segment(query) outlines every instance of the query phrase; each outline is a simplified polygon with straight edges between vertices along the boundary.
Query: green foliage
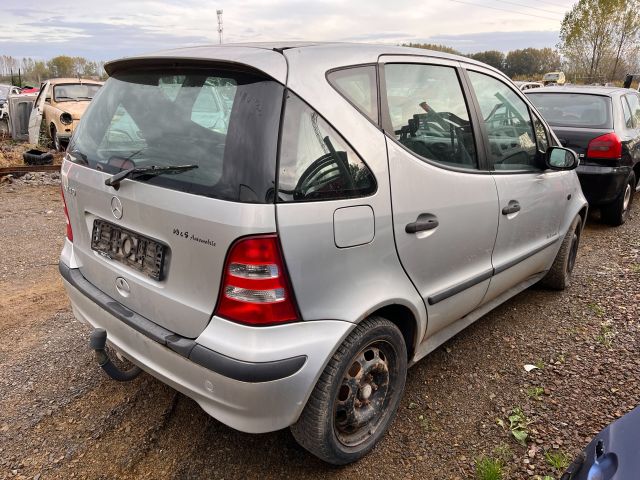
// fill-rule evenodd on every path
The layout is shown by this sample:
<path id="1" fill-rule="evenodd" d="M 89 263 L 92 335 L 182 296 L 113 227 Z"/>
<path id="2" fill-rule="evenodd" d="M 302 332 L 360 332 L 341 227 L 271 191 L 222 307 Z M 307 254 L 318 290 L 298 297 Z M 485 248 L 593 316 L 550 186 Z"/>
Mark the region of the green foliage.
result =
<path id="1" fill-rule="evenodd" d="M 422 43 L 409 43 L 405 44 L 401 44 L 403 46 L 415 48 L 419 48 L 443 52 L 451 54 L 461 55 L 461 53 L 453 48 L 443 45 L 438 44 Z"/>
<path id="2" fill-rule="evenodd" d="M 521 408 L 515 407 L 511 412 L 508 418 L 509 422 L 509 429 L 514 438 L 521 444 L 526 446 L 526 441 L 528 437 L 528 429 L 529 421 L 524 413 Z"/>
<path id="3" fill-rule="evenodd" d="M 527 48 L 510 51 L 504 60 L 504 72 L 511 77 L 526 78 L 533 81 L 537 80 L 541 80 L 544 73 L 561 70 L 562 66 L 561 57 L 557 51 L 550 48 L 544 48 L 540 49 L 532 48 Z"/>
<path id="4" fill-rule="evenodd" d="M 575 77 L 581 78 L 587 83 L 604 81 L 622 78 L 627 71 L 638 67 L 638 52 L 640 52 L 640 0 L 578 0 L 565 16 L 561 25 L 559 47 Z"/>
<path id="5" fill-rule="evenodd" d="M 561 473 L 565 471 L 569 465 L 571 459 L 564 452 L 561 451 L 557 452 L 545 452 L 545 459 L 548 464 L 559 472 Z"/>
<path id="6" fill-rule="evenodd" d="M 476 460 L 476 480 L 503 480 L 503 462 L 499 459 L 495 459 L 484 456 Z"/>
<path id="7" fill-rule="evenodd" d="M 532 387 L 527 390 L 527 395 L 531 398 L 535 400 L 540 400 L 542 395 L 544 392 L 544 388 L 540 387 Z"/>
<path id="8" fill-rule="evenodd" d="M 596 303 L 590 303 L 586 306 L 591 310 L 599 317 L 603 317 L 605 312 L 604 308 L 600 305 Z"/>
<path id="9" fill-rule="evenodd" d="M 615 333 L 612 328 L 612 326 L 608 323 L 602 323 L 600 327 L 600 331 L 596 338 L 599 343 L 608 348 L 611 347 Z"/>
<path id="10" fill-rule="evenodd" d="M 473 59 L 487 64 L 499 70 L 503 71 L 505 67 L 505 56 L 502 52 L 494 50 L 487 51 L 479 52 L 472 54 L 468 56 Z"/>
<path id="11" fill-rule="evenodd" d="M 103 66 L 103 62 L 98 62 L 89 60 L 83 57 L 72 57 L 64 55 L 58 56 L 46 61 L 35 60 L 31 58 L 17 58 L 6 55 L 0 55 L 0 83 L 12 83 L 18 85 L 21 79 L 22 86 L 26 85 L 37 86 L 46 79 L 58 77 L 74 77 L 78 76 L 105 79 L 106 77 Z"/>

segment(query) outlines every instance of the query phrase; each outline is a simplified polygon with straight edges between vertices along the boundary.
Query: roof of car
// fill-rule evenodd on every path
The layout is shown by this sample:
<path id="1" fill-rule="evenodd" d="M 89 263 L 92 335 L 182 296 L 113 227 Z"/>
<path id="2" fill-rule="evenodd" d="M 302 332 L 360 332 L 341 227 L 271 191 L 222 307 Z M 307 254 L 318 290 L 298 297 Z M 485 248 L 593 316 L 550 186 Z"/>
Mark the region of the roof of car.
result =
<path id="1" fill-rule="evenodd" d="M 434 57 L 469 63 L 483 66 L 497 72 L 494 68 L 470 58 L 438 51 L 416 48 L 391 45 L 338 42 L 257 42 L 255 43 L 232 43 L 220 45 L 215 44 L 207 45 L 184 47 L 160 51 L 142 55 L 115 60 L 107 63 L 104 69 L 110 74 L 122 66 L 135 64 L 136 62 L 154 59 L 175 59 L 208 60 L 229 59 L 232 51 L 240 53 L 242 51 L 255 50 L 271 53 L 284 53 L 288 55 L 295 52 L 317 55 L 329 55 L 336 60 L 338 66 L 346 56 L 351 64 L 366 63 L 374 61 L 381 55 L 414 55 Z"/>
<path id="2" fill-rule="evenodd" d="M 631 90 L 620 87 L 588 86 L 590 85 L 567 85 L 563 86 L 551 86 L 538 88 L 525 93 L 533 93 L 537 94 L 540 93 L 568 93 L 587 94 L 611 96 L 613 94 L 629 92 Z"/>
<path id="3" fill-rule="evenodd" d="M 49 81 L 52 85 L 63 84 L 70 84 L 85 83 L 98 84 L 102 84 L 103 82 L 95 80 L 73 77 L 69 77 L 67 78 L 57 78 L 49 79 Z"/>

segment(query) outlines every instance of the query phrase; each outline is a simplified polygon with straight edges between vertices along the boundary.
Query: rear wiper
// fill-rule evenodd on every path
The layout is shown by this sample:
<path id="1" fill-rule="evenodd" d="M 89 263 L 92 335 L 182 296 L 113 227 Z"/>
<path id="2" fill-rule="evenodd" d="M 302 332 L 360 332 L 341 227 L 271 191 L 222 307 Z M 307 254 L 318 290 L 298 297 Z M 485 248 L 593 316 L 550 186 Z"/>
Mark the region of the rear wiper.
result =
<path id="1" fill-rule="evenodd" d="M 139 167 L 134 167 L 120 172 L 105 180 L 105 185 L 115 187 L 117 188 L 122 180 L 129 177 L 135 178 L 137 176 L 142 176 L 149 175 L 153 176 L 165 174 L 175 174 L 198 168 L 198 165 L 185 165 L 161 166 L 151 165 L 153 166 Z"/>

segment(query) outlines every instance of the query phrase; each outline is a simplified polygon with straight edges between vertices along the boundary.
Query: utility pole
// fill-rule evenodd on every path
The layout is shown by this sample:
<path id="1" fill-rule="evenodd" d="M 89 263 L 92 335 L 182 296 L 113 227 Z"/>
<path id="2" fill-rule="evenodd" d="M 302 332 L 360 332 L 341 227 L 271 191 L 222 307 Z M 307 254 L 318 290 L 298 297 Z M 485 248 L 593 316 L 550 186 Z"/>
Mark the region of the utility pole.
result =
<path id="1" fill-rule="evenodd" d="M 223 42 L 223 21 L 222 19 L 223 11 L 224 10 L 221 9 L 217 10 L 218 27 L 219 39 L 219 43 L 222 44 Z"/>

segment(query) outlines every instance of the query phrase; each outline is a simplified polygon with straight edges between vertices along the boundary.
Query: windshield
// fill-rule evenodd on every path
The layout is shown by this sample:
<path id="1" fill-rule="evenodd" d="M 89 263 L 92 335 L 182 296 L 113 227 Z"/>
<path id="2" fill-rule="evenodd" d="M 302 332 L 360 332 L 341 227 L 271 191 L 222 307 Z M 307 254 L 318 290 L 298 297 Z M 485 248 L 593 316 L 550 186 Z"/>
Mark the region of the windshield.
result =
<path id="1" fill-rule="evenodd" d="M 54 86 L 54 98 L 56 102 L 84 100 L 91 100 L 102 86 L 94 84 L 62 84 Z"/>
<path id="2" fill-rule="evenodd" d="M 86 112 L 68 150 L 76 162 L 113 174 L 128 168 L 152 166 L 198 165 L 194 169 L 167 176 L 139 177 L 135 180 L 187 192 L 228 200 L 256 203 L 272 202 L 274 198 L 277 142 L 283 87 L 272 80 L 248 73 L 192 69 L 131 71 L 114 74 L 106 83 Z"/>
<path id="3" fill-rule="evenodd" d="M 8 97 L 9 91 L 9 87 L 7 86 L 0 85 L 0 98 L 5 99 L 9 98 Z"/>
<path id="4" fill-rule="evenodd" d="M 599 95 L 576 93 L 535 92 L 526 94 L 551 126 L 581 127 L 588 128 L 612 128 L 611 102 L 609 97 Z"/>

